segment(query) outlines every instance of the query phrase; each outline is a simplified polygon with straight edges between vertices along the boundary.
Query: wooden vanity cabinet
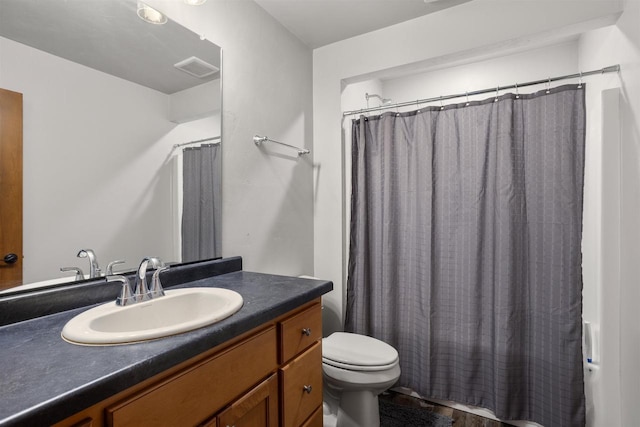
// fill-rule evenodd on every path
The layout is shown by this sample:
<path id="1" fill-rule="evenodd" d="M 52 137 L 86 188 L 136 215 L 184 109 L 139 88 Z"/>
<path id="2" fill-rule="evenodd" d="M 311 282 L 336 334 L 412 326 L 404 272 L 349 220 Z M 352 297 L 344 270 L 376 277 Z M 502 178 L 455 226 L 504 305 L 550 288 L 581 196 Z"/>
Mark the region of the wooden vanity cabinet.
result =
<path id="1" fill-rule="evenodd" d="M 77 426 L 106 427 L 145 426 L 268 427 L 322 427 L 322 413 L 321 304 L 317 299 L 202 355 L 192 359 L 97 404 L 55 425 L 61 427 Z"/>

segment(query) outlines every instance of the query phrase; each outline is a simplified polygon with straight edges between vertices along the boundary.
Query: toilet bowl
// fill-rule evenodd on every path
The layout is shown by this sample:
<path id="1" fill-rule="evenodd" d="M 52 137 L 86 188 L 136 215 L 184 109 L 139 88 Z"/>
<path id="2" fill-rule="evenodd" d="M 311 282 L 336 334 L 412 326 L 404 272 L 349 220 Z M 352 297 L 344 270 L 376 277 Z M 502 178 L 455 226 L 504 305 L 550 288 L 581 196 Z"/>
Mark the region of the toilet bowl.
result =
<path id="1" fill-rule="evenodd" d="M 378 427 L 380 423 L 379 418 L 378 395 L 392 386 L 400 376 L 398 353 L 393 347 L 372 337 L 344 332 L 336 332 L 323 339 L 322 347 L 324 390 L 324 427 Z"/>

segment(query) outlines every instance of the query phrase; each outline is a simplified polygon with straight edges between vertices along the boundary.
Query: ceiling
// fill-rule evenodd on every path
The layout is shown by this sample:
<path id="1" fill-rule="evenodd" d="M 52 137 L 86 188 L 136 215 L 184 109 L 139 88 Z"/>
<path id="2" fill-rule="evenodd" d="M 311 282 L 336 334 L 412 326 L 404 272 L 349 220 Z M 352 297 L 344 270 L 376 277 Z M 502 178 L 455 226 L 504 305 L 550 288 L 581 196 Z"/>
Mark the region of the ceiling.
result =
<path id="1" fill-rule="evenodd" d="M 0 0 L 0 36 L 4 37 L 49 53 L 168 94 L 174 93 L 219 78 L 219 72 L 199 79 L 175 68 L 174 64 L 192 57 L 197 57 L 214 66 L 220 68 L 220 48 L 207 40 L 202 41 L 198 35 L 171 21 L 164 25 L 154 25 L 142 21 L 136 14 L 137 0 Z"/>
<path id="2" fill-rule="evenodd" d="M 146 86 L 170 94 L 218 77 L 217 73 L 205 79 L 198 79 L 175 69 L 172 65 L 193 55 L 219 67 L 219 48 L 208 41 L 201 41 L 199 36 L 170 21 L 165 25 L 156 26 L 142 22 L 136 15 L 136 0 L 0 0 L 0 36 Z M 254 0 L 265 10 L 311 49 L 386 27 L 463 3 L 471 0 Z"/>
<path id="3" fill-rule="evenodd" d="M 315 48 L 383 28 L 470 1 L 471 0 L 254 0 L 265 10 L 310 48 Z"/>

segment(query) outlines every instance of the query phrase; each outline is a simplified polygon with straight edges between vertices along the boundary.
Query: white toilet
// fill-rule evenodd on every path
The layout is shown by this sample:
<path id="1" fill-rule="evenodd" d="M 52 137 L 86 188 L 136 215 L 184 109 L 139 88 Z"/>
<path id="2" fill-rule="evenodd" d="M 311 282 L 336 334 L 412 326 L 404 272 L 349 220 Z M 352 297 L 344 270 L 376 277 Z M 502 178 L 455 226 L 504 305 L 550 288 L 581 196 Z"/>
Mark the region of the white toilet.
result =
<path id="1" fill-rule="evenodd" d="M 335 332 L 322 341 L 324 389 L 324 427 L 376 427 L 380 426 L 378 402 L 378 395 L 389 388 L 398 380 L 401 371 L 399 365 L 398 353 L 395 348 L 377 339 L 363 335 L 341 332 Z"/>

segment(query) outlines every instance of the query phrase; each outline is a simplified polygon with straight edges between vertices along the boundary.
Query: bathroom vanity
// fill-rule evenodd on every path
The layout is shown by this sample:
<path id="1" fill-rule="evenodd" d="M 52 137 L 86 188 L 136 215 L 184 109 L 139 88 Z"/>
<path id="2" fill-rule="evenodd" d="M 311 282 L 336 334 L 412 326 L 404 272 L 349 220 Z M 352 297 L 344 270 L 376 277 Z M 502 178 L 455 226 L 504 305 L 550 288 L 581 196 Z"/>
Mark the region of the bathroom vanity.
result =
<path id="1" fill-rule="evenodd" d="M 237 258 L 233 261 L 240 269 L 202 278 L 191 271 L 180 276 L 192 279 L 175 287 L 218 287 L 236 290 L 243 296 L 244 305 L 236 314 L 213 325 L 166 338 L 118 346 L 80 346 L 64 342 L 59 334 L 66 321 L 87 308 L 69 310 L 3 326 L 0 330 L 2 364 L 0 398 L 0 425 L 113 426 L 173 425 L 178 426 L 322 426 L 322 357 L 321 348 L 322 326 L 320 296 L 333 288 L 331 282 L 245 272 Z"/>

